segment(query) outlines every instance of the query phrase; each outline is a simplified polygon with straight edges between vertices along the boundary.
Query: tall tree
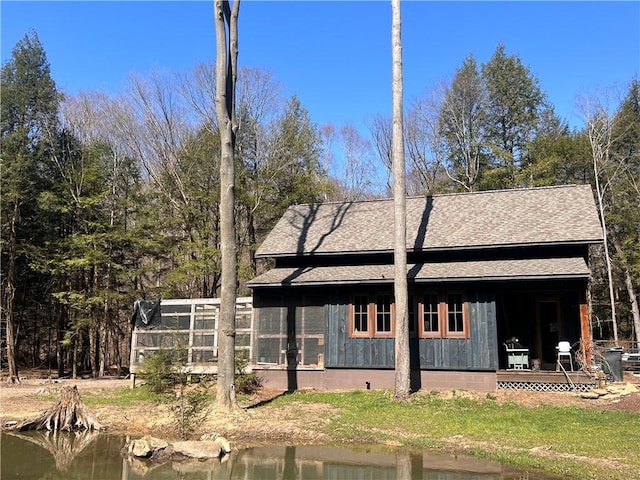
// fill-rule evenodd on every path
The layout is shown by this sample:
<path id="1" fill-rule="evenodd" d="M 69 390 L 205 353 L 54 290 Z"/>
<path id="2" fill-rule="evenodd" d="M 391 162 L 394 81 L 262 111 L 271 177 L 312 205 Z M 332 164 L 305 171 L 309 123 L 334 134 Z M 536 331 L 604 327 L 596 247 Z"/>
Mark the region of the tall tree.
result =
<path id="1" fill-rule="evenodd" d="M 461 186 L 467 191 L 474 191 L 481 174 L 481 166 L 486 166 L 486 155 L 484 155 L 484 130 L 486 123 L 484 106 L 485 102 L 485 92 L 480 74 L 474 56 L 468 55 L 458 69 L 451 84 L 445 89 L 445 97 L 440 109 L 439 126 L 445 139 L 448 164 L 447 173 L 452 180 Z"/>
<path id="2" fill-rule="evenodd" d="M 395 397 L 402 400 L 408 399 L 410 392 L 410 367 L 408 305 L 408 293 L 406 235 L 406 198 L 403 111 L 403 79 L 400 0 L 392 0 L 392 74 L 393 118 L 393 156 L 394 230 L 394 289 L 396 313 L 395 336 Z"/>
<path id="3" fill-rule="evenodd" d="M 407 177 L 407 187 L 409 195 L 419 195 L 440 193 L 450 179 L 445 173 L 445 141 L 439 119 L 443 96 L 441 89 L 434 89 L 426 98 L 414 100 L 413 104 L 405 118 L 405 138 L 406 154 L 408 158 Z"/>
<path id="4" fill-rule="evenodd" d="M 615 119 L 611 112 L 608 99 L 602 99 L 594 96 L 590 98 L 583 98 L 581 106 L 585 121 L 590 145 L 596 197 L 603 233 L 604 259 L 606 263 L 610 306 L 610 314 L 614 343 L 618 345 L 618 320 L 616 312 L 616 298 L 614 281 L 612 257 L 610 250 L 609 228 L 607 211 L 609 207 L 607 200 L 615 178 L 618 174 L 619 168 L 612 160 L 612 145 L 614 141 Z"/>
<path id="5" fill-rule="evenodd" d="M 128 275 L 135 260 L 129 246 L 137 242 L 137 232 L 132 227 L 136 219 L 134 202 L 139 200 L 140 175 L 136 164 L 124 153 L 119 141 L 114 136 L 113 113 L 116 106 L 106 95 L 98 93 L 82 93 L 65 99 L 60 108 L 61 125 L 64 130 L 62 147 L 52 153 L 52 176 L 57 186 L 49 194 L 47 205 L 57 211 L 67 226 L 65 235 L 58 244 L 58 253 L 52 247 L 49 252 L 57 257 L 57 261 L 51 263 L 60 274 L 55 295 L 79 321 L 71 330 L 79 333 L 84 329 L 89 343 L 89 362 L 93 376 L 103 376 L 107 364 L 119 364 L 121 357 L 118 336 L 128 328 L 127 313 L 133 301 Z"/>
<path id="6" fill-rule="evenodd" d="M 381 162 L 390 174 L 393 170 L 393 162 L 392 158 L 393 152 L 393 122 L 391 118 L 378 115 L 366 121 L 367 126 L 372 137 L 375 150 Z M 387 190 L 392 190 L 392 186 L 388 177 L 386 187 Z"/>
<path id="7" fill-rule="evenodd" d="M 504 45 L 499 44 L 491 59 L 479 68 L 473 55 L 468 54 L 450 81 L 442 81 L 430 88 L 425 97 L 417 100 L 408 115 L 408 126 L 405 139 L 410 164 L 420 180 L 435 191 L 467 191 L 508 188 L 527 184 L 528 179 L 518 173 L 531 162 L 530 142 L 540 135 L 550 135 L 559 131 L 560 123 L 541 90 L 535 77 L 516 55 L 506 55 Z"/>
<path id="8" fill-rule="evenodd" d="M 375 197 L 377 181 L 375 177 L 379 169 L 375 168 L 375 159 L 370 141 L 362 136 L 352 124 L 347 123 L 338 128 L 333 125 L 326 125 L 322 127 L 322 132 L 328 157 L 327 168 L 335 186 L 331 200 L 338 201 L 351 201 Z"/>
<path id="9" fill-rule="evenodd" d="M 243 218 L 239 225 L 244 225 L 246 246 L 249 251 L 250 262 L 248 274 L 252 277 L 257 270 L 254 253 L 258 243 L 271 229 L 289 205 L 300 203 L 311 203 L 323 200 L 330 189 L 326 172 L 321 161 L 322 153 L 320 133 L 298 98 L 294 96 L 281 104 L 269 122 L 261 123 L 259 115 L 248 112 L 246 103 L 240 113 L 236 153 L 236 163 L 239 167 L 237 196 L 238 210 Z"/>
<path id="10" fill-rule="evenodd" d="M 632 320 L 625 325 L 621 321 L 621 328 L 628 339 L 635 331 L 635 341 L 640 343 L 640 166 L 640 82 L 636 77 L 630 84 L 627 92 L 615 114 L 611 157 L 619 172 L 612 181 L 611 194 L 608 201 L 611 205 L 607 212 L 610 226 L 609 233 L 615 253 L 615 263 L 619 269 L 626 292 L 627 301 L 622 301 L 619 311 L 621 320 L 626 317 Z M 624 292 L 620 291 L 620 296 L 624 299 Z M 626 325 L 630 328 L 623 329 Z"/>
<path id="11" fill-rule="evenodd" d="M 486 90 L 484 110 L 486 122 L 485 127 L 493 165 L 489 176 L 484 179 L 484 188 L 511 188 L 515 186 L 515 175 L 524 162 L 527 144 L 533 137 L 539 126 L 542 111 L 546 109 L 545 96 L 539 86 L 539 81 L 522 62 L 518 56 L 506 54 L 504 44 L 499 44 L 491 59 L 481 67 L 481 71 Z"/>
<path id="12" fill-rule="evenodd" d="M 222 267 L 221 278 L 221 301 L 219 321 L 218 373 L 216 401 L 219 406 L 228 409 L 236 404 L 234 385 L 235 365 L 235 319 L 237 274 L 235 216 L 235 137 L 238 127 L 235 114 L 235 102 L 237 71 L 238 43 L 238 19 L 240 0 L 236 0 L 231 7 L 229 0 L 216 0 L 214 15 L 216 38 L 216 110 L 221 143 L 220 166 L 220 225 L 221 263 Z"/>
<path id="13" fill-rule="evenodd" d="M 164 295 L 194 297 L 214 296 L 218 287 L 220 267 L 217 254 L 218 196 L 215 192 L 219 187 L 217 169 L 211 168 L 211 154 L 216 166 L 219 155 L 219 133 L 210 128 L 211 123 L 203 120 L 197 127 L 189 120 L 190 110 L 196 103 L 184 97 L 184 82 L 174 76 L 154 72 L 147 78 L 136 76 L 132 77 L 127 99 L 123 101 L 116 123 L 120 138 L 131 156 L 137 159 L 145 170 L 149 190 L 164 201 L 158 201 L 154 230 L 163 232 L 165 240 L 156 257 L 157 268 L 164 281 L 161 289 Z"/>
<path id="14" fill-rule="evenodd" d="M 56 117 L 60 96 L 50 73 L 50 67 L 43 47 L 36 33 L 32 31 L 17 43 L 8 62 L 1 69 L 2 107 L 1 111 L 2 193 L 2 322 L 6 330 L 6 346 L 8 366 L 8 382 L 14 382 L 19 380 L 16 358 L 18 318 L 23 317 L 16 310 L 16 292 L 21 289 L 28 290 L 27 275 L 32 269 L 28 253 L 31 239 L 39 239 L 29 229 L 38 224 L 34 217 L 39 193 L 41 189 L 38 167 L 45 159 L 50 146 L 46 132 L 56 129 Z"/>
<path id="15" fill-rule="evenodd" d="M 106 320 L 103 315 L 104 295 L 104 269 L 109 263 L 107 244 L 109 235 L 108 217 L 103 207 L 107 194 L 108 170 L 103 149 L 99 146 L 83 146 L 68 128 L 73 128 L 73 124 L 65 118 L 65 129 L 60 133 L 57 148 L 51 152 L 50 176 L 53 183 L 42 204 L 59 219 L 60 238 L 49 247 L 44 255 L 49 261 L 52 276 L 56 281 L 52 292 L 54 299 L 65 308 L 65 345 L 69 345 L 75 357 L 72 366 L 74 379 L 78 371 L 80 357 L 89 359 L 84 366 L 89 366 L 96 377 L 105 358 L 99 352 L 106 339 Z M 77 355 L 81 349 L 88 349 L 88 355 Z"/>
<path id="16" fill-rule="evenodd" d="M 592 184 L 593 174 L 592 165 L 590 161 L 591 151 L 588 136 L 584 131 L 570 131 L 566 125 L 555 130 L 539 134 L 528 146 L 529 163 L 521 168 L 516 176 L 517 184 L 532 187 L 555 185 L 565 185 L 574 183 L 585 184 Z"/>

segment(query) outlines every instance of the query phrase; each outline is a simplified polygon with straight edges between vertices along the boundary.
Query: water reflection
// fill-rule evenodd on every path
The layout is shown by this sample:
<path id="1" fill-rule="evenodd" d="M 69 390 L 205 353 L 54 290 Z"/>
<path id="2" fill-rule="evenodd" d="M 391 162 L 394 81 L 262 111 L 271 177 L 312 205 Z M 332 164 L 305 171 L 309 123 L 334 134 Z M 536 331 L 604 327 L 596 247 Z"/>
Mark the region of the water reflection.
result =
<path id="1" fill-rule="evenodd" d="M 223 461 L 191 462 L 174 462 L 160 465 L 144 460 L 127 461 L 119 454 L 126 441 L 125 437 L 105 434 L 82 434 L 30 432 L 29 433 L 0 433 L 1 453 L 0 477 L 4 480 L 24 479 L 71 480 L 79 479 L 88 480 L 178 480 L 297 480 L 393 480 L 551 480 L 552 477 L 528 474 L 498 463 L 471 458 L 417 453 L 404 450 L 393 450 L 377 447 L 279 446 L 255 448 L 234 452 Z"/>

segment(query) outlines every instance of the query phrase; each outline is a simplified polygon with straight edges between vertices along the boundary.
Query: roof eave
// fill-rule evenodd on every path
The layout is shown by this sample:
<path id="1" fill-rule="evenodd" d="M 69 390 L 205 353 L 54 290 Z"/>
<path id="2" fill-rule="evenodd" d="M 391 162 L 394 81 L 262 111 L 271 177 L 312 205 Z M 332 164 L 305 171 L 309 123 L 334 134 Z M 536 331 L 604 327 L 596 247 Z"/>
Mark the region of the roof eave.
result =
<path id="1" fill-rule="evenodd" d="M 393 284 L 393 279 L 387 279 L 351 280 L 339 280 L 333 281 L 329 280 L 317 281 L 291 282 L 282 282 L 256 283 L 248 282 L 247 285 L 249 288 L 264 287 L 280 287 L 303 286 L 325 286 L 348 285 L 366 285 Z"/>
<path id="2" fill-rule="evenodd" d="M 407 247 L 407 253 L 424 253 L 448 251 L 474 251 L 490 249 L 518 248 L 551 246 L 555 247 L 566 246 L 574 246 L 599 244 L 603 242 L 603 238 L 595 238 L 583 240 L 521 243 L 474 245 L 451 246 L 433 247 L 421 249 Z M 342 256 L 346 254 L 361 255 L 394 254 L 393 249 L 385 249 L 383 250 L 354 250 L 340 251 L 318 252 L 312 252 L 268 253 L 256 253 L 254 258 L 294 258 L 325 257 Z"/>
<path id="3" fill-rule="evenodd" d="M 480 282 L 530 281 L 567 280 L 586 280 L 590 277 L 588 273 L 582 274 L 557 274 L 535 275 L 516 275 L 464 277 L 430 278 L 424 278 L 410 279 L 411 282 L 416 284 L 439 283 L 459 283 Z M 279 287 L 307 286 L 366 285 L 393 284 L 393 279 L 386 278 L 380 279 L 356 280 L 339 280 L 333 281 L 329 280 L 317 281 L 289 282 L 274 282 L 262 283 L 248 282 L 247 286 L 252 289 L 260 287 L 268 288 Z"/>
<path id="4" fill-rule="evenodd" d="M 586 280 L 589 278 L 589 274 L 547 274 L 545 275 L 518 275 L 512 276 L 506 275 L 502 276 L 468 277 L 428 278 L 415 279 L 414 282 L 418 284 L 421 283 L 438 283 L 467 282 L 488 281 L 492 282 L 509 281 L 526 281 L 559 280 Z"/>

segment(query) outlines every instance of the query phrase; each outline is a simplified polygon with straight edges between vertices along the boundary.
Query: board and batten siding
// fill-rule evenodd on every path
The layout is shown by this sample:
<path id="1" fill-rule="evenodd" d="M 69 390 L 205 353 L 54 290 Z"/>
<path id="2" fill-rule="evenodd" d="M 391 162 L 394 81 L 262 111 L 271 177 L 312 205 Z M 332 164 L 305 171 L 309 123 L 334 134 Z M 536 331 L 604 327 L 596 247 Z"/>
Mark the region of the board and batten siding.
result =
<path id="1" fill-rule="evenodd" d="M 473 291 L 468 293 L 470 335 L 468 339 L 425 338 L 411 339 L 410 344 L 412 350 L 417 346 L 418 351 L 411 352 L 412 367 L 423 369 L 461 370 L 498 370 L 498 347 L 496 331 L 496 305 L 493 295 L 482 292 Z M 325 367 L 372 368 L 394 368 L 394 338 L 349 338 L 349 296 L 331 296 L 327 311 L 327 323 L 325 353 Z"/>

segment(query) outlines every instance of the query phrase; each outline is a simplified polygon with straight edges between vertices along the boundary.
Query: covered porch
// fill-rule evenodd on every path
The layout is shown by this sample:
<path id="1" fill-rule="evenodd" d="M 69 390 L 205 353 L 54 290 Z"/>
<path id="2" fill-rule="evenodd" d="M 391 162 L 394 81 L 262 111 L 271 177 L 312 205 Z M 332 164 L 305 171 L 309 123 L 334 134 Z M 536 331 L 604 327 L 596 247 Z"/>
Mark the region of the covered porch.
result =
<path id="1" fill-rule="evenodd" d="M 502 285 L 496 292 L 496 314 L 499 351 L 499 369 L 507 371 L 516 370 L 530 370 L 538 374 L 555 373 L 563 368 L 569 373 L 583 369 L 589 371 L 591 367 L 591 336 L 589 326 L 588 306 L 586 300 L 586 281 L 574 280 L 560 283 L 516 282 Z M 511 349 L 515 347 L 509 343 L 516 340 L 515 351 L 523 354 L 517 357 Z M 568 351 L 562 351 L 561 342 L 568 347 Z"/>

